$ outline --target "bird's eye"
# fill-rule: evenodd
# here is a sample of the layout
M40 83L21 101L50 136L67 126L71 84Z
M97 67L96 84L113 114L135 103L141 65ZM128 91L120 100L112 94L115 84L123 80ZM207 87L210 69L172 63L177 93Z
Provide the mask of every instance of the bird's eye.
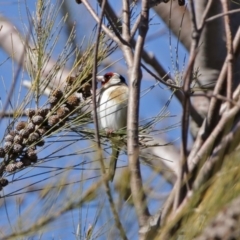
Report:
M109 74L105 74L105 79L108 80L110 79L111 75Z
M108 73L104 75L104 80L103 84L105 84L109 81L112 76L112 74Z

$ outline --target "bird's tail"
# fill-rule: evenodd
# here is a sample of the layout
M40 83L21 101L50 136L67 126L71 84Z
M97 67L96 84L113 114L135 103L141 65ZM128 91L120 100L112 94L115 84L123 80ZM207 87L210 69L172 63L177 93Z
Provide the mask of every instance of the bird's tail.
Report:
M116 169L118 157L120 152L120 148L117 145L113 144L112 147L112 152L109 165L109 171L108 173L110 182L111 181L113 181Z

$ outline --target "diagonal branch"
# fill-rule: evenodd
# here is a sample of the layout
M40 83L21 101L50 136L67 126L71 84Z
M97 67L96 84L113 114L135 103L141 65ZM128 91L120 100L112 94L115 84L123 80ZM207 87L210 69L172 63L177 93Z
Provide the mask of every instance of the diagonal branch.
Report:
M224 159L224 156L230 153L239 145L240 137L240 122L238 122L231 132L226 135L222 140L220 144L214 149L212 154L209 160L205 162L205 163L199 173L193 185L194 189L199 189L199 187L203 186L206 181L211 177L211 173L213 170L213 168L216 172L216 164L219 168L221 166ZM224 123L220 126L219 127L219 131L222 126L223 128L227 125L229 125L229 122L232 122L236 114L239 113L239 107L235 106L228 112L227 116L223 117Z
M197 162L193 161L193 160L198 154L198 153L204 142L211 132L211 130L210 126L213 126L212 122L215 116L218 115L221 105L221 100L216 98L212 98L210 104L207 117L199 132L188 158L188 163L191 171L197 163ZM221 94L224 89L224 82L226 78L227 74L227 57L226 59L216 83L216 85L213 92L213 95L221 95ZM240 28L239 28L235 36L233 43L233 51L235 59L239 54L240 48Z
M117 36L112 33L107 27L106 25L102 24L101 25L102 30L110 37L108 38L110 38L118 44L119 46L123 44L121 44L121 39ZM85 6L86 8L92 16L97 23L99 23L99 19L97 15L91 6L88 2L87 0L83 0L81 1Z
M198 28L195 13L195 9L194 4L192 0L189 0L189 6L191 15L193 36L190 53L189 60L189 65L184 78L184 84L183 88L184 94L183 105L182 128L182 134L181 157L181 163L179 177L177 183L176 194L174 204L174 209L176 210L183 200L186 194L186 188L190 191L190 186L187 177L189 171L188 167L187 156L188 130L189 125L190 107L190 99L188 93L189 93L192 76L194 64L197 52L197 48L199 44L200 38L205 22L208 13L213 2L213 0L209 1L203 14L202 20ZM183 180L184 181L186 185L183 184Z

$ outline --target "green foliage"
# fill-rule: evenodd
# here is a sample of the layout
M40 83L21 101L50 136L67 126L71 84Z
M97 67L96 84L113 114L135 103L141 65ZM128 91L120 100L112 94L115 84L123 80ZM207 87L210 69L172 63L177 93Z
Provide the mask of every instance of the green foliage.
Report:
M223 165L220 171L216 174L203 186L198 190L192 193L193 195L190 200L186 202L182 210L178 214L174 220L169 222L161 231L157 239L180 239L189 240L193 239L202 233L205 228L227 204L240 195L240 151L238 150L230 155L225 157ZM171 237L168 235L171 234Z

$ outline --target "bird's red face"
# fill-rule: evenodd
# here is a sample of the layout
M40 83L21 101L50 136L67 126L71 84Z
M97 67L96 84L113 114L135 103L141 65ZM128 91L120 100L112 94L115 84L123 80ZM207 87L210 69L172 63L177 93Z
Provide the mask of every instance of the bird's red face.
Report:
M108 83L110 79L111 79L114 74L111 72L107 73L103 76L103 81L101 82L102 84L103 87L106 83Z
M111 85L115 85L121 83L125 83L126 85L126 82L123 76L122 76L117 73L109 72L107 73L103 76L97 76L97 81L100 81L102 86L102 87L106 88Z

